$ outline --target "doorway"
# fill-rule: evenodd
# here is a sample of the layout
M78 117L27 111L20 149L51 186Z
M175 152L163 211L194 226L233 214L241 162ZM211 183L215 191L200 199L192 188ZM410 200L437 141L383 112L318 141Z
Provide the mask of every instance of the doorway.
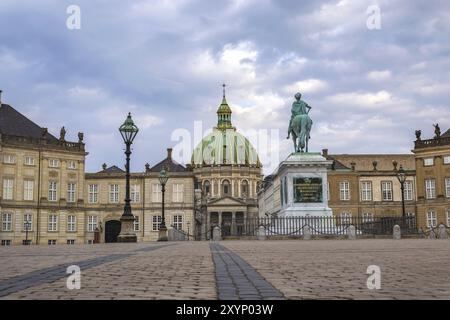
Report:
M113 243L117 242L118 236L121 230L121 222L118 220L110 220L105 223L105 243Z

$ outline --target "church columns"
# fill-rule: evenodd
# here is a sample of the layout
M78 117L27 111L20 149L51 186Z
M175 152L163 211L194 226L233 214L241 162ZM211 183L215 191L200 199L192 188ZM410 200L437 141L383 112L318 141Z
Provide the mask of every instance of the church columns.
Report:
M218 214L218 224L221 229L222 227L222 214L221 210Z
M235 179L230 179L231 181L231 193L232 197L233 197L237 196L235 194Z
M211 186L211 197L214 197L215 195L214 188L215 180L213 179L210 180Z
M238 181L238 197L241 197L242 192L241 194L241 187L242 181L240 178Z
M231 230L231 234L234 235L236 234L236 212L232 212Z

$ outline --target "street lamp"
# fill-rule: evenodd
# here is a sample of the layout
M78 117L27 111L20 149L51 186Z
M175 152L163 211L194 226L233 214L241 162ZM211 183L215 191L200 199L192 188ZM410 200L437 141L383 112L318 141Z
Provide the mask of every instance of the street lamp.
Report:
M397 177L399 182L400 182L401 187L402 203L402 214L403 222L405 222L405 206L404 191L404 187L406 179L406 173L401 164L400 167L397 173Z
M120 126L119 131L126 145L126 149L125 153L126 157L126 191L124 211L121 217L121 229L120 233L118 237L118 242L137 242L137 238L134 232L133 224L135 219L133 215L131 210L130 199L130 165L131 145L139 130L137 126L134 123L131 117L131 113L129 113L124 123Z
M168 241L167 232L167 228L165 222L165 186L169 178L167 172L164 167L160 172L159 175L159 180L161 185L162 199L162 214L161 223L159 229L159 236L158 241Z

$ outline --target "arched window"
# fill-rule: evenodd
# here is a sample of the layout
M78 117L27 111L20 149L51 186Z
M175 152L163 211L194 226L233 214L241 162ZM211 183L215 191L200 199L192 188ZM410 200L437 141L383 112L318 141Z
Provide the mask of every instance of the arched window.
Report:
M249 195L248 188L249 190L248 186L248 182L249 181L246 180L242 181L241 186L241 196L244 197L248 197Z
M229 196L231 193L230 186L230 182L228 180L224 180L222 183L222 195L225 196Z
M210 194L210 188L211 190L210 182L207 180L203 182L203 190L205 195L206 195Z

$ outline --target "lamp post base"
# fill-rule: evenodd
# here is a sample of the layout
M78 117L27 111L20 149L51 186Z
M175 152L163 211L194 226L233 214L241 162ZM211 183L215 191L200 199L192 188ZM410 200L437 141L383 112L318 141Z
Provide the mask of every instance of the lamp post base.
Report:
M160 227L159 232L158 242L159 241L168 241L167 231L167 227Z
M121 219L121 231L119 235L118 236L117 241L120 243L124 243L137 242L137 237L135 233L134 232L134 216L130 216L130 217L126 216L122 216Z

